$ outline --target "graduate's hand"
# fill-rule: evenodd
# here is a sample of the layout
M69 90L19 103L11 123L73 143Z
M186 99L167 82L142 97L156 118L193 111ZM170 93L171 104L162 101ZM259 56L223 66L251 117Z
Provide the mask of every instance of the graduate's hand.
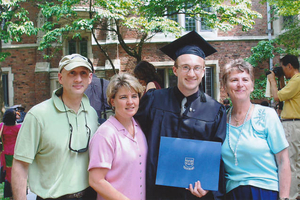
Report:
M199 181L195 182L195 184L194 189L192 184L189 185L189 189L187 190L191 190L189 191L195 196L200 198L206 195L208 192L209 191L205 190L202 189L200 181Z

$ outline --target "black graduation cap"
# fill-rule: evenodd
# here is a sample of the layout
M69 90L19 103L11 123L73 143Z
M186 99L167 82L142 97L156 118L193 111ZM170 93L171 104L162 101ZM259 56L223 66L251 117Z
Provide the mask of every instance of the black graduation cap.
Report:
M194 31L192 31L187 34L165 46L161 48L160 49L160 50L174 60L176 60L180 55L187 54L193 54L199 56L204 59L208 56L218 51L214 48L205 40L197 33Z

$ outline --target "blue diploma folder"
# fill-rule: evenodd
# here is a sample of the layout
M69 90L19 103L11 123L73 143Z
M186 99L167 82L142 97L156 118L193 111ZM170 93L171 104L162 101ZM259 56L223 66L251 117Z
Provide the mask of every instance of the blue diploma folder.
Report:
M221 156L221 142L216 142L206 141L189 139L166 137L161 137L159 153L157 172L156 181L156 185L172 186L175 187L188 188L190 183L194 186L195 182L199 180L203 189L213 191L217 191L218 189L219 176Z

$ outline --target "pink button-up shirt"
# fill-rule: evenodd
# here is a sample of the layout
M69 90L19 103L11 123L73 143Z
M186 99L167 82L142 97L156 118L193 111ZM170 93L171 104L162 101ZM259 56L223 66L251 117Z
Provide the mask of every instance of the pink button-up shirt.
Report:
M93 168L108 168L109 170L105 178L114 188L132 200L145 200L146 196L145 191L146 191L145 178L146 173L147 143L144 134L139 126L133 118L133 122L135 130L135 134L134 139L119 121L115 117L111 116L107 121L100 126L91 140L89 149L90 155L89 170ZM98 193L97 200L101 200L103 199Z

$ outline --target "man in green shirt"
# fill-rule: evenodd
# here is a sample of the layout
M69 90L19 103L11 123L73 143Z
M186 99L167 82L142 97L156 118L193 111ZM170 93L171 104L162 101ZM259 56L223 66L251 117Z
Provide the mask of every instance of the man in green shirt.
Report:
M27 176L30 190L37 195L37 199L49 199L54 198L67 199L71 198L80 199L85 199L84 196L88 187L88 174L87 170L88 164L88 145L90 139L98 127L96 111L90 105L89 101L84 92L92 80L92 71L91 66L86 58L78 54L63 56L59 64L58 80L62 87L54 91L51 98L35 106L29 110L23 123L18 136L16 144L12 172L12 182L13 196L15 200L22 200L26 199L26 192Z

